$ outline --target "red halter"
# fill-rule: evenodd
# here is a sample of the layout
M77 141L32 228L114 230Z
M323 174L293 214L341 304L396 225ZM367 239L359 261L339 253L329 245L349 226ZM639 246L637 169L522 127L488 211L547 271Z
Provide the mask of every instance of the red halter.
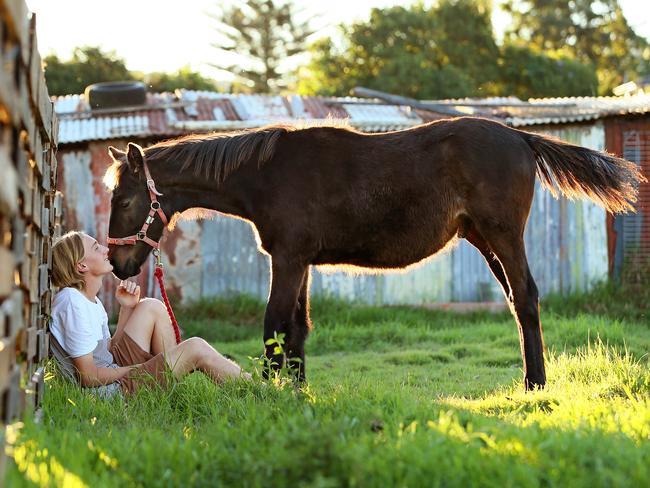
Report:
M148 227L153 223L156 214L158 214L164 226L167 226L168 220L163 211L160 204L157 199L157 196L162 196L162 193L158 192L149 171L146 161L143 161L147 187L151 200L149 213L144 222L140 231L133 235L121 238L107 238L107 243L117 245L135 245L138 241L142 241L149 245L153 248L153 254L156 260L156 267L154 275L158 282L163 300L164 302L174 330L177 344L181 342L180 330L167 296L163 281L163 266L161 262L160 249L160 244L147 236Z

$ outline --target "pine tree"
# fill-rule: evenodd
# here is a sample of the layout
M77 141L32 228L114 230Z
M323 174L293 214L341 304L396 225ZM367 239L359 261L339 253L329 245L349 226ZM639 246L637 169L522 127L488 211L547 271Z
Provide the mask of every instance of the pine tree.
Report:
M235 52L245 62L228 64L224 63L211 63L216 67L232 73L256 93L276 93L286 86L291 58L305 51L307 39L314 31L308 27L309 18L299 22L295 19L299 14L290 1L281 2L277 0L247 0L235 2L231 5L222 7L220 15L213 16L218 22L217 29L226 42L211 44L221 51Z

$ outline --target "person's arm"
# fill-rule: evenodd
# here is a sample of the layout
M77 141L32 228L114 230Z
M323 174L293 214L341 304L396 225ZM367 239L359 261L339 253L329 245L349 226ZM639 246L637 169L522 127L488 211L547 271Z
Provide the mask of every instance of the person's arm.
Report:
M91 353L72 359L74 365L79 372L81 385L85 387L101 386L112 383L127 375L134 366L113 368L96 366L93 359L93 354Z
M120 305L120 309L114 338L118 338L121 336L123 329L130 317L135 307L139 303L140 291L140 287L134 282L127 280L125 280L120 282L116 290L115 297Z
M120 333L125 325L128 321L135 307L133 306L126 306L122 305L120 307L116 329L116 337Z

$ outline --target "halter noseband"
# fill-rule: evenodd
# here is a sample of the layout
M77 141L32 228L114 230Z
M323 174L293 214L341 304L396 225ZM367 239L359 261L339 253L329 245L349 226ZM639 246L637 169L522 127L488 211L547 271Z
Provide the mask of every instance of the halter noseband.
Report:
M160 251L160 244L147 236L147 231L150 224L153 223L155 215L158 214L165 227L169 223L157 199L157 196L162 196L162 193L158 192L149 171L146 161L142 161L145 173L147 187L151 200L149 213L144 222L139 232L134 235L121 238L116 238L108 237L107 243L117 245L135 245L138 241L142 241L151 246L154 250L154 255L158 256Z

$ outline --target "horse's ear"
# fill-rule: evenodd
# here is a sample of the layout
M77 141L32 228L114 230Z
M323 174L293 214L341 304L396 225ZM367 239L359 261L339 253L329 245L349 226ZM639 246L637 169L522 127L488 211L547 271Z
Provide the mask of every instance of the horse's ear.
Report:
M144 153L142 148L137 144L129 142L127 149L127 161L132 171L136 173L142 169L144 165Z
M113 159L118 160L122 157L126 155L126 153L118 149L113 146L109 146L108 150L109 154Z

